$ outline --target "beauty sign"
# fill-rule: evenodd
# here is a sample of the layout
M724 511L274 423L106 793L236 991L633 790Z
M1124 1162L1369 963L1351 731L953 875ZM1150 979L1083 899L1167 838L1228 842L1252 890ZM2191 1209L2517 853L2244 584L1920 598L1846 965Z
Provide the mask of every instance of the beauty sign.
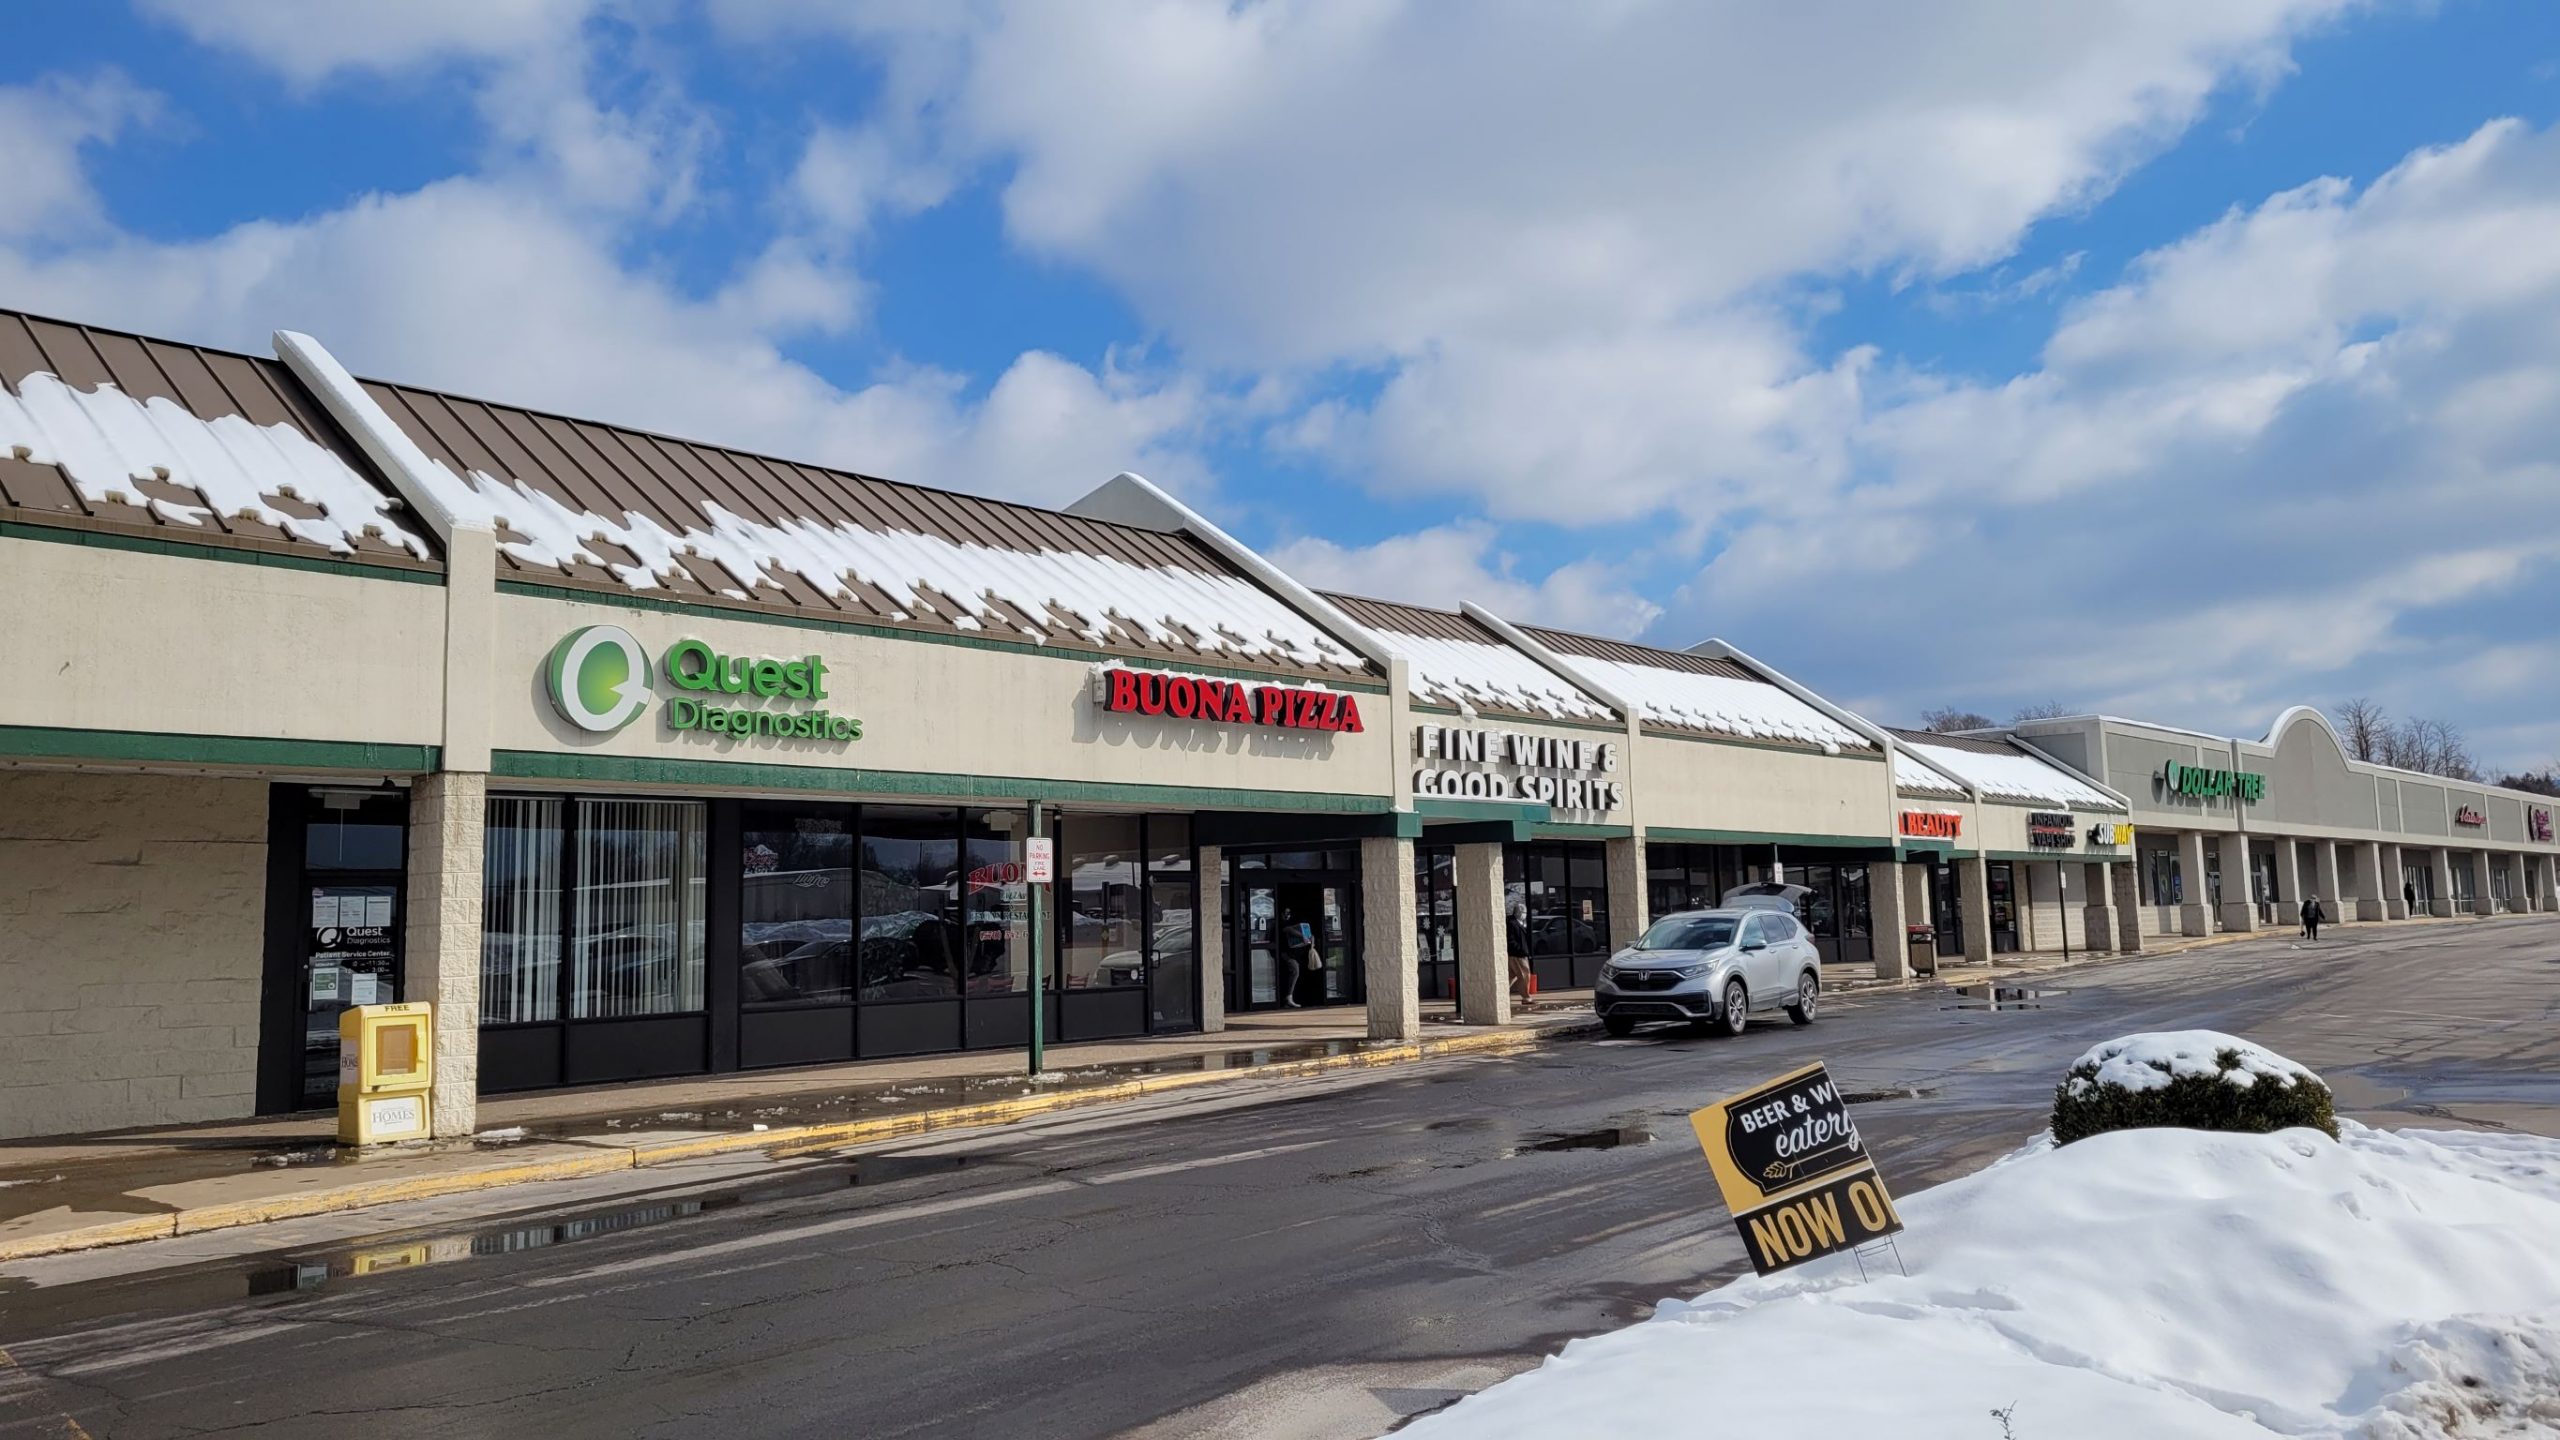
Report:
M1691 1113L1691 1122L1757 1273L1763 1275L1885 1238L1903 1228L1888 1191L1866 1150L1847 1106L1823 1064L1816 1063Z

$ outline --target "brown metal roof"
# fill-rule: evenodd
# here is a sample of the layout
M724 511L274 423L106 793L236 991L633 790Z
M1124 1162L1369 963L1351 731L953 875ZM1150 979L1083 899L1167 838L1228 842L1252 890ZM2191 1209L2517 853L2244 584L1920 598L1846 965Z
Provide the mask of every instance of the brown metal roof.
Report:
M396 493L283 365L272 359L190 345L0 309L0 382L16 397L32 375L51 375L75 391L92 393L111 386L138 401L165 400L208 422L235 415L259 427L282 426L327 451L365 483L386 496ZM351 554L242 515L224 513L186 480L182 463L165 466L170 478L139 474L118 486L131 500L86 497L60 465L29 460L0 447L0 518L54 527L184 539L190 542L432 570L442 568L395 540L363 528L391 523L378 513L346 518ZM262 488L260 500L274 509L307 520L326 513L310 500L282 493L296 478L279 464L273 489ZM152 499L207 511L200 525L168 517L146 502Z
M2015 756L2024 753L2004 739L1993 739L1883 726L1891 736L1901 740L1938 746L1954 750L1996 755Z
M1357 622L1381 630L1410 635L1501 646L1507 643L1497 634L1462 612L1455 612L1334 592L1319 593Z
M1190 537L769 457L722 446L369 379L363 387L429 456L465 478L477 473L526 485L570 511L620 522L634 514L677 534L711 529L710 507L773 527L804 523L933 536L953 543L1028 554L1082 553L1153 570L1183 570L1264 588ZM968 629L962 596L939 596L918 584L922 607L903 603L853 576L844 581L851 595L831 594L780 566L769 566L741 598L737 579L715 561L687 556L658 582L683 598L938 629ZM1190 638L1169 643L1151 637L1133 617L1115 615L1104 648L1162 659L1198 658L1292 674L1342 673L1233 654L1179 617L1146 616ZM624 582L602 567L575 561L560 568L524 560L500 547L506 571L524 577L625 590ZM1029 613L990 594L965 599L1054 635L1067 616ZM587 549L627 565L637 560L583 536Z
M1730 659L1659 648L1524 624L1520 629L1559 653L1769 684L1764 676Z

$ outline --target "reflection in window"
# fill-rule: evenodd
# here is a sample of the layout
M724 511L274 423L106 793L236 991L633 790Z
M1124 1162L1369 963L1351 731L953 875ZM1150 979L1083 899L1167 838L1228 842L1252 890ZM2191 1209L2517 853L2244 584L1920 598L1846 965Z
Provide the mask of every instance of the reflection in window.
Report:
M1019 836L1026 827L1025 817L1015 811L972 811L966 816L964 890L966 899L965 988L970 995L1026 994L1030 990L1030 908Z
M480 1022L489 1025L551 1021L557 1018L561 940L562 801L555 798L492 797L485 813Z
M705 862L704 806L700 802L579 800L577 813L573 1018L614 1018L699 1011L703 1006Z
M958 897L960 843L957 812L947 809L869 806L862 813L859 952L860 994L863 1000L949 997L961 992Z
M853 992L853 865L855 844L850 825L842 818L750 809L745 815L741 839L740 950L740 1002L747 1006L845 1002Z
M1197 920L1197 894L1188 816L1152 816L1145 821L1150 929L1148 978L1152 1023L1157 1029L1186 1026L1196 1021Z
M1145 929L1140 858L1142 851L1138 816L1078 816L1066 820L1062 846L1066 885L1061 981L1069 990L1143 984Z

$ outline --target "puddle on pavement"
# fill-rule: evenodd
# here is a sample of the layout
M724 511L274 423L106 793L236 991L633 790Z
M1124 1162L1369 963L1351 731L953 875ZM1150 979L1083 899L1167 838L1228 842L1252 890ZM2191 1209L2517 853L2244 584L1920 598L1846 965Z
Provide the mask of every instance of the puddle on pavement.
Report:
M1655 1137L1649 1128L1638 1126L1615 1126L1585 1131L1547 1135L1526 1140L1505 1150L1501 1158L1512 1158L1526 1154L1611 1149L1650 1144Z
M1846 1104L1873 1104L1933 1097L1939 1093L1938 1087L1905 1086L1899 1087L1842 1092L1838 1098Z
M1994 1011L2042 1009L2070 992L1991 983L1948 987L1941 1001L1941 1010L1975 1010Z

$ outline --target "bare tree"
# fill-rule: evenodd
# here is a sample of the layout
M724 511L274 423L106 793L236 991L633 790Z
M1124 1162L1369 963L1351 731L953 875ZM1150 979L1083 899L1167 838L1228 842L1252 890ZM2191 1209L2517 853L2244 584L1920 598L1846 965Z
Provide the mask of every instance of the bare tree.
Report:
M2560 761L2556 761L2538 773L2529 771L2501 776L2495 783L2504 788L2519 790L2560 798Z
M2409 770L2463 780L2479 780L2476 763L2459 728L2447 722L2414 716L2386 727L2380 738L2378 759L2383 763Z
M2367 762L2384 760L2390 722L2384 707L2361 695L2338 706L2338 727L2347 750L2356 759Z
M2058 701L2048 700L2023 706L2017 709L2011 721L2012 725L2034 720L2060 718L2080 713L2079 709Z
M1952 707L1941 707L1921 712L1926 730L1938 733L1950 733L1994 728L1996 722L1986 715Z

